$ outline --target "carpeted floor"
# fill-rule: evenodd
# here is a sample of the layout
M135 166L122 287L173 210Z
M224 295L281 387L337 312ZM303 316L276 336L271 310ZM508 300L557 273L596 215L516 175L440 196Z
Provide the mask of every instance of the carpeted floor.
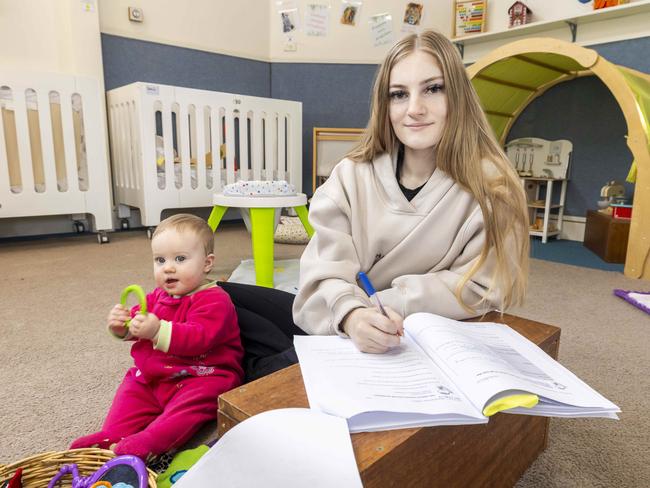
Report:
M0 339L3 349L0 377L3 399L0 403L0 463L11 462L46 450L64 450L73 437L98 429L118 383L131 362L127 345L111 339L104 330L104 318L124 287L135 282L149 289L152 285L149 242L142 230L113 233L109 245L98 245L93 235L0 243L0 267L6 277L0 309ZM511 312L562 328L560 361L577 375L622 408L621 420L587 419L552 419L549 446L519 482L517 487L650 487L650 423L645 413L650 402L650 378L647 365L650 336L650 316L612 295L612 288L650 290L650 282L631 280L618 273L532 260L530 293L526 305ZM218 230L215 248L217 262L214 277L226 276L244 259L250 257L250 240L241 225L229 224ZM276 245L276 259L295 258L301 254L303 246ZM214 426L207 426L195 440L214 438Z

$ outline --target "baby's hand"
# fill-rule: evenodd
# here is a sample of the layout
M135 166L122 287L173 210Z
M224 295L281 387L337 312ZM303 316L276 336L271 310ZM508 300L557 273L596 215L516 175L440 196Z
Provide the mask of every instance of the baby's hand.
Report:
M129 326L129 330L133 336L143 339L154 340L156 337L160 328L160 321L156 315L151 313L147 314L146 316L139 312L131 321Z
M130 318L130 314L127 308L120 304L116 304L109 313L107 320L107 324L110 331L114 334L118 336L123 337L127 334L127 329L124 323Z

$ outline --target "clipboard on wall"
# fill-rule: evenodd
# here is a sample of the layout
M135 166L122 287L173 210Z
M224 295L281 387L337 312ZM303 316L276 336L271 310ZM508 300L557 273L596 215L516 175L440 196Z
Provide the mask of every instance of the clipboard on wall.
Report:
M352 149L358 144L365 129L359 128L337 128L313 127L312 190L313 191L325 181L330 174L335 165Z

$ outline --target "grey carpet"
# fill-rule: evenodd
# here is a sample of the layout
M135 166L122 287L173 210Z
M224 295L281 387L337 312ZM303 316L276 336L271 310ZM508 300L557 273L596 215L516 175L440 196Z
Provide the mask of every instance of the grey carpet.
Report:
M113 233L109 244L100 246L93 235L0 244L0 268L5 276L0 307L0 343L3 349L0 370L1 399L0 404L0 463L9 463L46 450L65 450L72 438L98 429L125 370L130 366L129 346L112 339L104 329L105 317L124 287L135 282L148 289L153 285L149 243L143 231ZM624 410L619 421L595 419L552 419L549 446L516 486L520 487L650 487L650 425L645 416L650 402L650 383L647 363L650 340L650 317L611 294L613 288L650 290L650 282L633 280L616 273L532 260L531 283L527 304L512 313L561 327L560 362ZM251 256L250 240L241 226L231 224L218 231L215 246L217 265L213 273L215 277L227 276L242 260ZM276 245L276 259L299 257L303 246ZM214 438L214 426L206 426L194 441Z

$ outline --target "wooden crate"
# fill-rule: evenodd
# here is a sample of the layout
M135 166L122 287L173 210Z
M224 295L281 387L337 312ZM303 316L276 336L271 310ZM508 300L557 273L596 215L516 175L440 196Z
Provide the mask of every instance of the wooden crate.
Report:
M430 427L352 434L352 442L356 460L364 487L488 487L513 486L547 445L548 418L500 413L491 418L488 424L480 425ZM253 415L273 409L309 406L299 366L294 365L221 395L219 399L219 417L218 432L220 436L238 423ZM497 313L490 313L483 320L505 323L538 345L553 358L557 358L560 333L559 328L505 314L502 319Z

